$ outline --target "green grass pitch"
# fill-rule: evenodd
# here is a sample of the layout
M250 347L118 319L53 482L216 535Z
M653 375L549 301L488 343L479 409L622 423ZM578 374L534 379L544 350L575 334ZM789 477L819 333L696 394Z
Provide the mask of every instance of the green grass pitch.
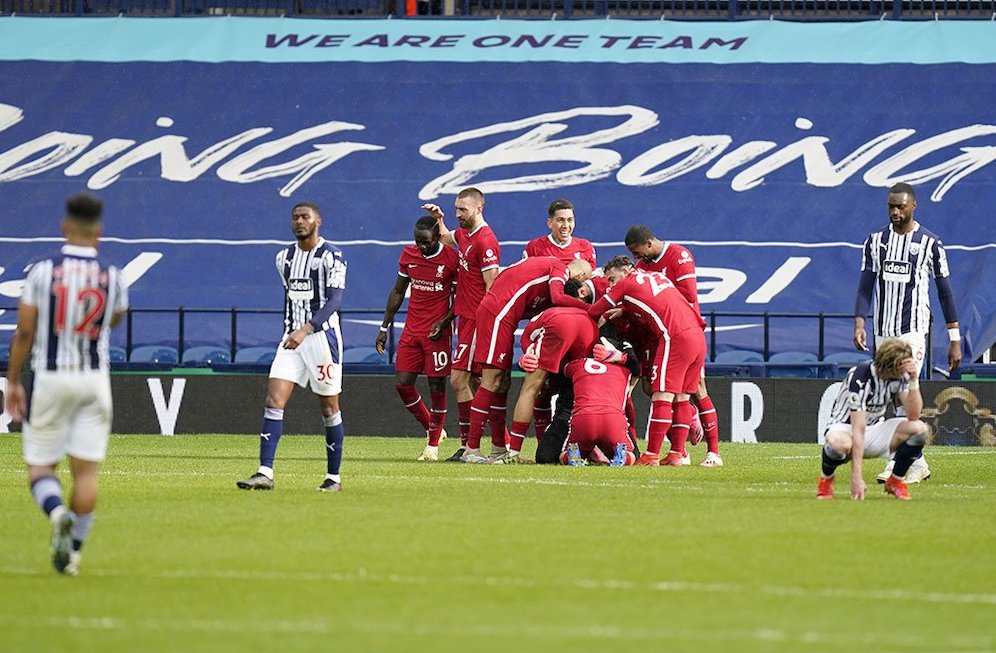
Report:
M286 437L279 446L275 492L242 492L233 483L256 469L257 439L244 436L115 436L101 476L101 505L79 578L60 577L49 568L47 524L27 493L18 435L0 436L0 601L0 651L90 651L363 651L820 651L993 651L996 645L996 450L928 448L933 478L912 488L913 502L897 502L872 481L880 463L868 463L869 497L862 504L846 498L848 468L841 470L836 501L815 501L818 445L723 445L725 468L570 468L416 463L422 443L413 439L347 437L342 494L316 493L324 471L324 441L317 437ZM694 463L705 455L701 446L692 450Z

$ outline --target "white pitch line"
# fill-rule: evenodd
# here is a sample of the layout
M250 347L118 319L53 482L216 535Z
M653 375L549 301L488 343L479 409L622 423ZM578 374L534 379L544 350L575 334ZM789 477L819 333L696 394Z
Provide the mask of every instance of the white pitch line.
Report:
M433 623L405 624L348 619L308 620L137 618L132 619L106 616L14 617L0 615L0 623L7 627L110 631L166 631L211 633L300 634L322 635L350 632L368 635L403 637L436 637L477 639L514 638L585 640L599 639L604 640L735 642L747 641L793 643L824 647L831 645L857 645L865 649L884 647L892 651L898 646L908 650L960 650L978 653L989 649L993 638L985 636L958 636L927 640L915 633L842 633L838 631L825 632L809 630L794 631L772 627L731 630L727 629L691 630L669 624L660 628L626 628L583 623L568 627L546 624L530 624L520 617L513 624L481 625L466 622L442 625Z
M996 606L996 594L939 592L918 592L902 590L858 590L847 588L813 588L798 586L764 585L757 586L732 583L706 583L675 581L646 582L588 579L543 582L534 578L511 576L429 576L371 573L363 567L355 571L341 572L294 572L224 569L127 570L87 569L85 575L94 577L211 580L238 580L250 582L311 582L404 585L446 585L494 587L512 587L606 591L751 595L761 595L816 599L848 599L868 601L905 601L913 603L934 603ZM0 567L0 575L23 576L52 575L49 569L17 567Z

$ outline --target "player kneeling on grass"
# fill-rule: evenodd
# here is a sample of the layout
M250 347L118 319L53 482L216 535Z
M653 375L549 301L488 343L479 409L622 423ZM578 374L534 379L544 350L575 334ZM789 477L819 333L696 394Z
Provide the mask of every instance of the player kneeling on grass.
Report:
M578 466L593 462L616 466L633 465L636 459L634 445L629 436L629 424L625 414L626 399L629 393L631 377L639 372L638 359L631 348L621 351L607 339L603 338L595 347L591 357L572 361L566 366L564 374L572 382L574 390L574 407L572 412L570 433L560 456L561 464Z
M864 500L867 486L862 477L862 459L867 458L887 458L894 453L895 465L891 477L885 482L885 491L901 500L910 500L908 488L903 478L914 461L921 456L929 434L927 425L919 419L923 404L910 344L894 338L885 341L878 347L873 360L861 363L850 369L842 385L831 414L831 420L825 431L825 443L822 453L822 472L818 481L817 499L833 499L834 471L850 459L852 463L850 491L851 499ZM886 407L894 400L905 408L905 417L885 418Z

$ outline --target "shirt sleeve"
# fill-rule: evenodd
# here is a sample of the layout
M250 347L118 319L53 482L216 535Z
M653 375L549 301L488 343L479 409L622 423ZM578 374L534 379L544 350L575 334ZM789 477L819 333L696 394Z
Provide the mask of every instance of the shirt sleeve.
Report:
M44 282L48 274L44 269L48 267L48 262L40 262L32 265L28 268L28 273L26 277L21 296L20 301L26 305L36 307L40 306L43 300L41 296L43 292Z

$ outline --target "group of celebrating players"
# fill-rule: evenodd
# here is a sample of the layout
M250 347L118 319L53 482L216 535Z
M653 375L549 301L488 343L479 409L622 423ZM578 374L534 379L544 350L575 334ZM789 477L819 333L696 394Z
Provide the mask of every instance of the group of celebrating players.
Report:
M548 233L529 242L520 260L500 270L499 240L484 219L484 193L472 187L458 193L454 206L459 228L448 230L441 207L428 203L414 229L414 244L403 249L376 343L377 351L386 352L388 329L409 290L408 318L396 346L396 388L405 406L425 430L428 440L419 460L438 461L446 410L445 378L449 377L458 403L460 446L448 460L475 463L530 462L520 453L531 422L538 441L536 463L680 466L692 464L685 443L697 444L704 437L709 448L701 466L721 467L716 412L704 384L705 324L699 312L694 259L684 246L659 240L647 226L630 227L624 241L635 261L619 255L597 272L592 243L574 236L574 207L568 200L555 200L548 208ZM646 452L638 449L631 391L640 382L651 399ZM512 372L515 333L521 320L529 320L520 338L522 354L518 364L525 374L509 428L507 424L507 398ZM414 383L420 373L429 379L430 407L425 406ZM491 429L491 453L486 457L480 450L486 424ZM671 449L661 458L665 437Z

